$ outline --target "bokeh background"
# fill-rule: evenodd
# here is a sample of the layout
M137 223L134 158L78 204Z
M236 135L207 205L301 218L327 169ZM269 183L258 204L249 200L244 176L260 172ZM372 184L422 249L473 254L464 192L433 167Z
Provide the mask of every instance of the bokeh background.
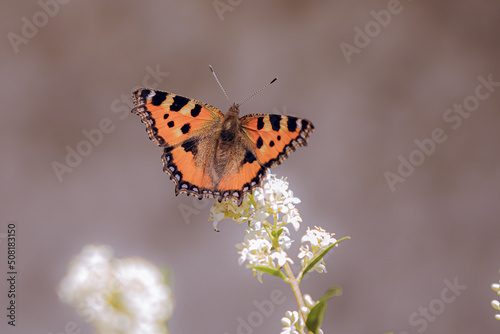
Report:
M500 279L500 192L499 125L500 87L494 85L488 97L478 102L470 116L444 120L454 104L473 103L480 76L500 83L500 3L496 1L347 1L96 1L62 1L44 23L41 3L55 3L47 1L3 1L1 5L0 85L2 98L0 207L1 270L6 277L6 229L9 222L18 223L18 315L15 329L6 325L6 279L1 279L1 333L61 333L68 322L75 321L84 334L92 330L72 308L60 302L55 292L69 262L87 243L111 244L119 257L140 256L173 271L176 306L169 326L172 333L238 333L238 317L245 319L257 309L254 303L269 299L272 290L281 289L287 298L252 333L279 333L284 312L297 308L289 287L274 277L265 277L261 285L244 266L238 266L235 244L242 241L245 228L228 221L219 225L221 232L216 234L208 220L211 200L198 201L186 196L175 197L172 181L162 172L161 149L150 142L138 116L129 113L132 89L146 85L192 97L226 110L229 105L207 67L212 64L232 101L241 101L277 75L279 81L242 106L242 114L276 112L309 118L317 126L306 148L301 148L272 172L287 177L291 187L302 202L298 207L304 220L300 233L292 234L297 248L307 226L318 225L340 236L352 236L327 258L328 274L313 274L301 284L303 292L318 298L332 285L341 285L345 293L329 302L323 327L324 333L498 333L500 325L489 302L497 296L489 286ZM426 140L439 127L446 137L409 175L391 189L384 173L398 173L400 157L418 159L416 140ZM69 149L76 149L86 138L84 132L99 128L104 119L112 127L78 164L57 178L53 162L64 164ZM439 303L446 280L464 287L452 303ZM35 18L40 25L35 32L24 29L29 38L13 44L13 34L22 37L25 23ZM390 9L395 12L380 25L373 14ZM356 37L356 29L371 29L369 40ZM347 44L358 49L347 56L342 50ZM419 312L431 306L429 321Z

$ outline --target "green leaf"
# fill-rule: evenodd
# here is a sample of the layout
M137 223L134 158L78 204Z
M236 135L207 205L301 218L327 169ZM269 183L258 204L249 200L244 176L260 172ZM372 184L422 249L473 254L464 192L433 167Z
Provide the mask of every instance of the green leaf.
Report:
M281 229L275 230L274 229L271 231L272 239L272 246L271 250L275 250L279 248L279 237L282 232L283 232L283 228L279 228Z
M342 293L342 289L338 286L334 286L329 289L325 294L311 310L308 316L306 321L306 325L307 329L315 334L318 333L324 318L325 312L326 310L327 300L335 296L340 296Z
M283 272L278 269L272 268L265 266L255 266L247 265L247 268L249 268L257 270L271 275L274 276L281 278L285 281L287 280L285 274L284 276Z
M271 233L273 238L277 238L275 239L279 238L279 237L283 231L283 228L281 228L277 230L273 230Z
M303 270L300 276L300 280L302 280L302 279L306 273L310 271L317 263L323 259L323 258L331 249L342 241L351 238L348 236L345 237L340 239L336 242L328 247L320 253L318 253L315 257L314 256Z
M341 296L342 294L342 288L339 286L332 286L334 287L330 287L320 300L324 300L325 302L329 299L336 296Z

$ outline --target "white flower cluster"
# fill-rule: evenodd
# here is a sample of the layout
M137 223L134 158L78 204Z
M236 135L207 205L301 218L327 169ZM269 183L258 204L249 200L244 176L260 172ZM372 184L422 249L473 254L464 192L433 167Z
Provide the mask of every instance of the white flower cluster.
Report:
M113 257L113 251L110 247L101 245L87 245L72 261L65 276L61 282L58 290L58 294L61 300L75 307L80 315L84 316L86 321L91 322L97 333L116 334L152 334L169 333L166 324L173 311L173 302L170 288L165 282L165 278L158 268L146 260L139 258L118 259Z
M302 268L296 277L288 263L294 263L286 252L290 248L293 241L290 237L289 223L296 232L300 227L302 220L295 204L300 203L299 199L295 197L290 189L286 180L277 178L272 174L268 174L261 187L256 188L252 194L246 195L241 205L237 205L232 201L215 202L211 210L211 217L216 231L217 225L221 220L228 218L233 220L237 223L247 223L248 227L243 242L236 245L240 256L238 261L240 265L246 262L257 276L258 280L262 283L262 275L265 273L279 277L291 285L299 304L302 297L298 286L304 275L313 269L320 273L326 273L326 267L323 259L326 254L338 241L333 237L334 233L329 233L319 227L312 229L308 228L305 235L300 239L303 244L300 248L298 257L301 261ZM303 299L305 304L299 311L287 311L286 316L282 318L283 328L281 334L295 334L304 333L305 324L304 320L316 304L309 295L304 295ZM322 325L317 323L312 326ZM319 329L318 333L324 333ZM339 241L349 238L345 237Z
M279 179L273 174L268 174L261 187L256 188L252 195L247 195L240 206L231 200L227 200L220 203L215 202L211 210L211 216L215 230L220 221L227 218L233 219L237 223L248 223L248 228L243 243L236 245L240 255L239 264L246 262L252 266L265 266L275 269L281 268L286 262L293 263L292 259L284 252L289 249L293 241L289 238L290 232L287 224L291 224L295 231L299 229L302 219L294 204L300 203L300 199L296 198L290 189L287 180ZM298 256L304 269L311 259L330 245L336 242L332 234L316 226L312 231L309 227L302 239L302 243L309 242L311 246L307 245L302 245ZM320 273L326 273L325 262L321 260L316 263L313 269ZM280 230L278 245L273 244L273 234ZM257 276L262 283L262 272L258 271ZM267 222L270 216L274 217L274 222Z
M262 266L277 269L281 268L286 262L294 263L287 255L283 249L277 250L273 248L272 242L267 232L264 228L258 229L254 229L250 228L246 233L243 243L236 244L236 247L239 251L240 256L238 262L240 265L247 261L249 265L256 266ZM287 249L291 246L291 239L282 233L279 239L280 246ZM257 271L256 273L259 281L262 283L262 271Z
M299 199L293 196L293 192L288 187L286 180L276 178L274 174L268 174L261 187L255 189L252 195L247 195L240 206L229 200L219 203L215 202L211 210L211 218L216 230L218 222L226 218L232 219L237 223L248 223L248 228L243 243L236 245L240 255L239 264L246 262L253 266L265 266L275 269L279 269L287 262L294 263L285 252L291 245L292 241L289 236L289 230L286 225L291 224L295 230L298 230L302 221L295 204L300 203ZM278 239L278 245L273 245L271 232L281 230ZM267 220L268 216L273 216L276 220L271 224ZM262 272L258 271L257 276L262 283ZM277 217L281 218L279 223Z
M279 334L300 334L301 332L300 330L306 326L302 317L298 311L287 311L281 321L284 326ZM306 305L303 311L307 315L310 311L316 304L313 300L309 294L304 294L304 301ZM320 328L318 331L319 334L323 334L323 332Z
M255 189L252 195L247 194L239 207L233 200L225 200L220 203L215 202L211 210L211 218L213 221L214 227L217 231L217 224L222 220L228 218L235 220L236 223L248 223L252 228L255 224L264 223L269 215L277 214L281 214L283 223L287 224L291 223L295 230L298 230L302 221L298 211L295 207L295 204L300 203L300 199L293 196L293 192L288 189L288 181L276 178L275 174L268 174L263 182L263 186Z
M500 294L500 284L496 283L493 283L491 286L492 290L494 290L499 296ZM491 303L493 308L499 311L500 311L500 302L497 300L493 300ZM500 320L500 314L496 314L495 317L498 320Z
M319 227L315 226L315 229L311 230L308 226L306 234L302 237L301 241L302 243L309 242L311 246L311 248L307 245L303 245L300 247L300 251L297 258L301 259L301 264L303 268L307 265L312 258L326 249L328 246L337 242L337 240L333 237L334 233L328 233L323 229ZM327 273L326 265L323 259L314 265L313 269L320 273Z

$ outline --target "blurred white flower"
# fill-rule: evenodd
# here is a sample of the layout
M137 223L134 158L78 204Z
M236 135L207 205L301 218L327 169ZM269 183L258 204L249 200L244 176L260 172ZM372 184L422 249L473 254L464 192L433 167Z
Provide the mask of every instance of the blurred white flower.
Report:
M167 321L171 316L173 309L171 291L159 269L149 262L140 258L132 258L118 259L113 257L113 251L109 246L95 245L87 245L70 263L66 276L62 279L58 291L60 299L76 308L86 321L91 322L97 333L115 334L145 334L168 333L166 325Z
M500 294L500 284L496 283L493 283L491 286L492 290L494 290L499 296ZM493 300L491 303L492 307L497 310L500 311L500 302L497 300ZM496 314L495 317L498 320L500 320L500 314Z

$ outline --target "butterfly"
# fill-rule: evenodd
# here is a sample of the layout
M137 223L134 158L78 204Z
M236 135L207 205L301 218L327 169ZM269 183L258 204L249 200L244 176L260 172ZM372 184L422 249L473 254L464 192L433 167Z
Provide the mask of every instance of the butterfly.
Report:
M163 169L175 183L175 194L184 193L201 198L205 197L214 198L219 201L230 199L241 205L244 196L260 185L268 169L280 164L298 147L307 145L307 139L315 127L310 121L302 118L275 114L250 114L239 118L239 104L232 104L226 114L211 105L179 95L155 89L141 88L133 92L134 107L131 111L139 116L146 127L150 139L163 149L162 159Z

